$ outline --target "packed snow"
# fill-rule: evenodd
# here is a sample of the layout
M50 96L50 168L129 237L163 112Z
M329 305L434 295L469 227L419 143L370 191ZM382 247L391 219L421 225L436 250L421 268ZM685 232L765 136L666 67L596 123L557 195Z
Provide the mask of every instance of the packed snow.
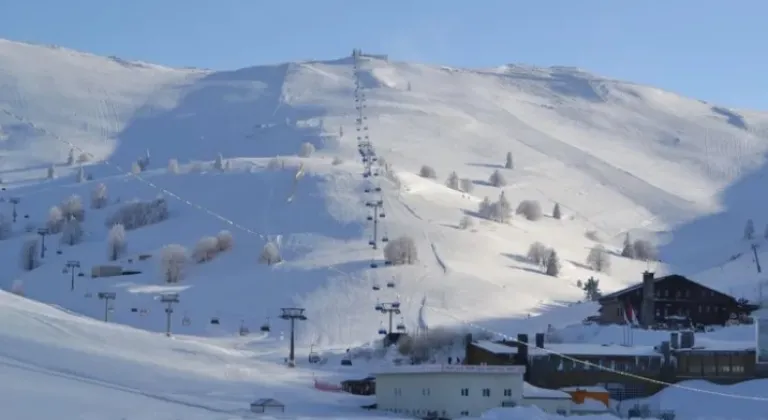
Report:
M384 267L382 250L366 245L372 234L364 204L372 182L364 178L357 153L352 58L251 67L230 71L175 69L72 51L0 40L0 171L3 218L12 229L1 236L0 257L6 268L2 288L35 301L0 293L3 378L3 402L19 419L44 417L43 407L28 401L46 397L66 411L93 418L237 418L255 398L276 398L287 404L291 416L347 418L377 414L360 411L361 398L322 393L312 388L313 376L335 379L367 375L368 365L340 371L337 362L346 349L368 348L386 319L373 310L377 302L399 301L404 315L393 320L414 331L457 325L502 334L545 331L551 325L567 343L619 344L619 332L577 325L597 309L577 284L593 276L606 293L640 281L640 271L679 272L751 300L763 293L749 244L761 245L767 203L756 196L768 143L768 114L727 109L652 88L610 79L571 68L509 65L491 69L454 69L364 57L360 75L367 102L367 133L391 169L378 178L384 202L378 236L413 238L419 259L412 265ZM284 369L289 324L279 319L280 307L303 306L309 319L297 325L299 361L313 349L329 359L328 367ZM73 195L79 196L85 214L76 226L64 222L45 238L45 258L22 251L40 227L51 227L53 206L62 209ZM111 222L135 199L149 205L159 199L167 203L167 215L124 232L110 231ZM619 256L626 235L653 243L663 262L654 265ZM495 202L502 191L514 214L499 223L479 208L485 196ZM557 276L529 254L535 241L558 254ZM160 294L179 293L170 322L174 339L164 338L166 315ZM93 266L112 264L132 275L92 278ZM753 329L723 331L723 340L749 341ZM590 254L600 243L609 262L598 271ZM744 225L751 217L756 225L755 240L743 240ZM542 213L516 210L524 200L537 201ZM213 248L221 236L231 235L231 247ZM655 346L658 336L634 339ZM47 385L24 388L13 384L43 382ZM188 255L173 263L174 248ZM115 292L113 301L98 298L104 292Z

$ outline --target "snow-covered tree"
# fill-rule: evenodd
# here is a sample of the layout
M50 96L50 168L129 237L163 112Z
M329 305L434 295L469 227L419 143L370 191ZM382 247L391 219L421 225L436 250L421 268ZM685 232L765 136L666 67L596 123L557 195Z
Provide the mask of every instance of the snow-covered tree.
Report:
M177 283L183 279L188 260L187 251L182 245L176 244L171 244L164 247L161 252L161 268L164 280L167 283Z
M19 296L24 296L25 294L24 289L24 285L23 280L19 279L15 279L12 283L10 290L10 292Z
M60 240L61 244L72 246L77 244L81 242L84 234L81 223L77 218L71 217L70 219L66 220L62 229Z
M652 261L657 260L657 252L655 248L651 242L647 240L639 239L634 241L633 246L635 255L635 259L646 261Z
M560 207L558 203L555 203L554 208L553 206L552 217L555 219L560 220L562 217L562 215Z
M499 170L495 170L491 175L489 178L489 183L493 186L498 187L502 187L507 185L507 182L503 175Z
M56 176L55 166L53 165L52 165L48 167L47 172L47 179L54 179Z
M755 228L754 223L752 219L748 219L745 226L744 230L744 234L743 236L745 240L753 240L755 235Z
M177 159L170 159L168 163L167 172L173 174L178 174L179 172L179 164Z
M507 169L512 169L514 168L514 164L513 157L511 152L507 152L506 157L506 161L504 167Z
M82 165L78 167L76 174L76 182L81 183L88 181L83 167Z
M532 200L523 200L518 206L516 210L516 214L524 216L527 220L535 221L541 219L542 215L543 215L542 211L541 206L538 201Z
M462 178L460 181L460 190L464 192L469 194L473 192L474 188L474 184L471 179L466 178Z
M484 197L482 201L478 204L478 216L485 218L490 218L492 214L492 208L493 204L488 197Z
M437 177L436 171L432 167L427 165L423 165L420 170L419 175L424 178L434 179L438 178Z
M75 164L75 152L73 148L70 148L67 159L66 164L70 166Z
M221 153L219 153L216 157L216 158L213 165L213 169L220 171L224 171L224 161L223 157Z
M270 170L276 170L281 169L283 166L282 160L277 157L273 157L275 158L270 159L267 164L267 169Z
M131 173L135 175L136 175L141 173L141 169L140 165L136 162L133 162L131 166Z
M30 271L33 270L39 266L39 257L38 252L39 240L35 237L31 237L26 239L22 245L20 258L21 268L26 271Z
M491 209L492 211L491 218L500 223L505 223L509 221L511 213L511 205L507 199L505 193L502 191L496 203L495 202Z
M465 230L471 228L473 225L473 221L471 217L464 215L460 220L458 227L461 229Z
M12 224L11 220L4 215L5 214L0 213L0 240L9 239L12 235Z
M62 211L59 206L52 206L49 210L48 214L48 218L46 224L47 229L50 234L56 234L61 232L63 228L65 219L64 219Z
M598 242L602 242L602 238L600 234L595 230L590 230L585 232L585 237L593 241Z
M540 242L533 242L529 247L527 254L527 258L532 262L538 265L544 266L552 250L542 243Z
M636 255L633 243L629 234L627 233L624 240L623 247L621 252L621 256L627 258L635 259Z
M602 295L599 286L599 280L595 279L594 277L590 277L590 278L580 286L584 292L586 300L591 301L597 301Z
M595 271L609 273L611 264L610 257L606 249L601 245L597 245L591 249L586 259L587 264Z
M124 226L118 223L112 226L109 231L107 240L108 246L108 257L110 261L116 261L125 251L127 247L126 234Z
M559 258L556 251L552 250L549 255L546 262L546 267L545 274L550 276L557 277L559 274L561 268Z
M89 161L90 161L91 157L88 153L84 152L83 152L79 154L77 160L78 163L85 163Z
M259 263L270 265L276 264L282 262L281 254L279 248L276 244L272 242L268 242L263 248L261 253L259 257Z
M108 203L107 187L104 183L100 183L95 186L92 192L91 199L91 208L96 209L100 209L105 207Z
M335 157L334 157L332 161L332 165L336 166L344 163L343 159L337 156Z
M216 237L211 236L207 236L202 238L197 242L193 251L192 256L193 260L197 263L202 263L207 262L213 260L218 253L218 242Z
M298 154L299 157L303 157L304 158L309 157L316 151L315 147L312 143L306 142L300 146L300 148Z
M70 196L62 202L59 206L61 210L63 219L67 220L71 218L74 218L81 222L84 221L85 213L80 196L75 194Z
M233 237L230 231L223 230L218 233L216 237L218 250L222 252L230 250L233 246Z
M402 236L391 240L390 240L384 248L384 259L394 265L403 265L414 264L418 259L418 254L415 242L410 236Z
M454 171L449 174L449 175L446 181L446 186L451 189L455 190L459 190L460 188L460 181L458 176L456 172Z
M164 221L169 217L169 212L167 202L164 197L159 197L154 200L146 202L138 201L132 201L123 205L110 216L106 220L106 226L110 227L118 223L123 225L126 230L130 230Z

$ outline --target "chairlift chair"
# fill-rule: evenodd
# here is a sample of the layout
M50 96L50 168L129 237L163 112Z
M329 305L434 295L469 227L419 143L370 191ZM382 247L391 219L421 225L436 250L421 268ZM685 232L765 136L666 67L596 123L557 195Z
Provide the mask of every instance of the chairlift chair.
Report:
M378 264L374 261L372 260L370 264L370 267L373 268L378 268Z
M375 246L376 244L376 242L372 240L371 239L368 243L370 244L368 245Z
M373 216L367 216L367 220L370 221L372 221L373 220Z
M62 255L63 253L64 252L60 249L55 252L59 255Z
M270 332L271 330L269 323L269 316L266 320L266 322L260 327L260 331L265 332Z
M210 324L215 325L220 325L220 321L218 317L212 317L210 321Z
M385 266L391 266L392 264L392 262L388 260L385 261Z
M250 332L248 328L245 325L244 321L241 320L241 324L239 328L239 335L241 336L245 336L249 334Z
M383 323L379 326L378 333L381 335L385 335L387 334L387 330L383 327Z
M389 241L388 236L383 236L381 240L383 242L387 242Z
M191 325L191 320L187 314L185 312L185 314L182 319L182 324L183 326L187 326Z
M381 212L379 216L381 218L385 218L385 213Z
M383 306L380 304L378 300L377 301L377 302L375 306L375 310L377 311L381 311L383 310Z
M397 323L396 329L401 332L406 330L405 324L403 319L402 318L398 324Z
M390 288L395 288L396 284L395 284L394 280L389 280L387 283L387 287Z

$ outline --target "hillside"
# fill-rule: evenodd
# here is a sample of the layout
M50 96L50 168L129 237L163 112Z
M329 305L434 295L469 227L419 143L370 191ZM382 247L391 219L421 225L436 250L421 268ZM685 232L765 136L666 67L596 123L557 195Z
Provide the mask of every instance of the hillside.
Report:
M717 266L748 247L740 240L744 222L751 216L762 231L765 202L754 198L754 184L762 175L768 114L730 110L649 87L604 78L571 68L539 68L510 65L492 69L468 70L364 58L360 76L366 96L369 134L380 155L390 164L398 182L382 180L384 211L383 233L393 238L406 233L415 239L420 260L414 266L369 269L370 262L383 257L366 246L370 232L363 204L367 182L361 175L354 124L354 77L351 59L254 67L230 71L180 70L63 50L0 40L0 170L7 198L20 197L19 213L30 217L14 224L14 235L3 242L0 252L9 269L2 283L9 290L14 280L23 280L26 296L99 318L104 308L96 298L98 291L117 291L113 321L157 331L165 329L157 293L173 289L182 293L173 329L180 332L216 336L233 334L241 324L255 330L269 316L276 332L285 330L275 319L281 306L306 306L309 320L300 326L300 343L340 348L371 340L383 319L373 309L377 300L401 299L407 329L417 328L420 302L426 297L430 325L472 322L508 333L576 322L595 311L592 305L567 306L584 297L576 282L595 275L606 292L637 281L646 263L613 256L611 274L593 272L584 262L595 242L584 235L594 230L611 252L619 252L625 232L657 242L664 262L655 270L696 272ZM111 205L86 212L84 241L55 253L58 237L48 237L50 247L41 267L24 273L17 262L27 223L42 226L51 206L76 193L87 203L92 190L101 182L108 188ZM151 253L150 260L132 263L142 274L114 279L89 279L90 266L107 262L105 218L121 205L112 200L152 199L162 193L169 199L169 220L128 232L128 251L120 263ZM188 265L183 281L172 287L163 284L158 261L161 247L175 242L192 250L198 239L224 229L234 234L235 248L207 263ZM505 225L475 217L482 197L496 198L502 190L514 207L523 200L539 200L546 217L534 222L517 216ZM550 277L524 256L535 240L557 250L563 266L559 277ZM266 240L279 237L285 262L274 267L257 263ZM71 145L92 156L82 169L94 180L77 183L77 165L65 165ZM79 260L86 272L73 294L62 268L67 260ZM466 195L443 186L451 170L473 181L475 191ZM138 176L128 174L131 164L149 151L149 169ZM491 187L486 180L498 168L508 182L504 188ZM302 143L311 142L318 151L307 159L295 156ZM211 163L220 152L231 165L226 171L212 170ZM436 169L436 181L417 176L422 164ZM374 292L371 286L393 279L397 287ZM464 214L476 221L472 229L457 229ZM565 215L560 221L548 216L557 202ZM166 170L171 158L182 163L178 174ZM281 169L267 169L271 157L281 156ZM514 169L502 168L507 151L514 157ZM55 164L56 179L45 179L49 165ZM300 166L307 175L293 183Z

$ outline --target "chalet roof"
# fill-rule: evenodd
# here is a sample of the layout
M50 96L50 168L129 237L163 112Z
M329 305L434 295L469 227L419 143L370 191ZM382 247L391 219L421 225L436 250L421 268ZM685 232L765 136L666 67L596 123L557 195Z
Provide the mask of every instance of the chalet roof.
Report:
M552 354L563 354L576 357L581 356L660 356L653 346L629 346L614 344L572 343L546 343L543 349L534 346L529 344L528 352L529 356L546 356ZM499 354L512 355L517 354L517 347L481 340L472 344L494 354Z
M670 275L664 276L654 278L654 284L657 284L661 282L674 279L687 281L705 289L710 290L722 295L730 296L723 292L714 288L702 284L681 275L674 274ZM604 295L599 299L600 301L613 298L618 297L642 288L642 282L617 291Z
M272 398L261 398L251 403L251 406L272 407L284 407L285 405L277 400L276 400Z

